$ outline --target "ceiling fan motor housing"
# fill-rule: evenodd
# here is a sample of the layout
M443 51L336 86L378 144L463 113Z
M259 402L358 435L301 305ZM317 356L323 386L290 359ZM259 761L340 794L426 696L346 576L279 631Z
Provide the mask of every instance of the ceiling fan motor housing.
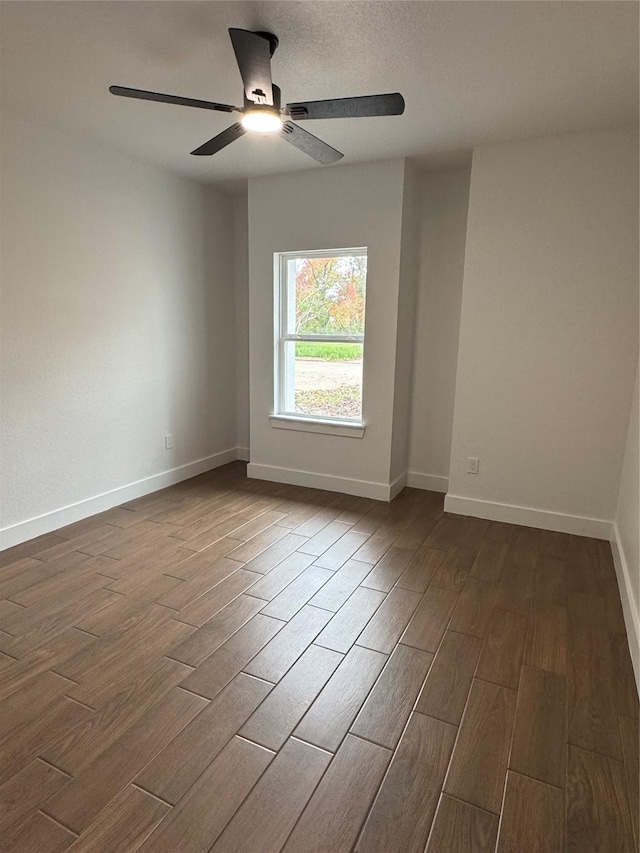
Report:
M273 105L250 100L245 95L244 100L244 110L253 112L262 111L280 114L281 102L281 89L276 85L272 83Z

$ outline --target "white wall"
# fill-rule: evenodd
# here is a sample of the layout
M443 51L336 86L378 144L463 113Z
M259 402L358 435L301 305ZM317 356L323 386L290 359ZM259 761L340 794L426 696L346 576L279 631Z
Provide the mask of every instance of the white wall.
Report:
M233 277L235 297L236 321L236 390L237 444L241 451L243 458L247 458L250 445L249 412L249 294L248 271L248 203L246 194L233 199Z
M250 373L251 475L272 478L287 476L290 483L296 481L295 475L282 475L282 471L305 472L315 477L305 479L305 483L382 497L390 482L393 411L404 172L404 160L321 169L290 175L249 180ZM273 409L273 255L277 252L368 246L368 264L364 364L363 414L366 430L363 439L273 429L268 418Z
M437 172L429 172L419 175L420 197L420 259L415 334L409 455L409 485L446 492L448 484L462 293L470 172L468 168Z
M479 148L473 152L449 490L446 507L452 511L489 515L498 511L503 519L607 537L615 510L637 359L638 333L638 137L632 131L614 130L576 134ZM465 463L468 456L480 457L480 475L465 474ZM530 508L533 512L509 511L508 506Z
M231 202L227 198L40 123L4 113L2 123L2 526L6 528L236 446L235 348ZM4 547L57 526L71 518L65 514L5 532ZM105 507L94 503L74 511L77 518ZM174 450L164 450L164 433L174 434ZM113 497L110 505L128 499Z
M640 367L636 374L635 389L631 409L614 528L612 545L627 628L627 633L639 691L640 687L640 514L639 487L640 470L639 397Z

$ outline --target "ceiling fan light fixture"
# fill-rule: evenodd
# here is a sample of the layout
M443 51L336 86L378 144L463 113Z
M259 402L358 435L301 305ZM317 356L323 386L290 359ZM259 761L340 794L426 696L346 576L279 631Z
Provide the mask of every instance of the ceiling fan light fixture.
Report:
M283 121L279 114L273 109L265 109L255 108L244 112L241 122L242 126L247 130L265 134L274 133L280 131L283 125Z

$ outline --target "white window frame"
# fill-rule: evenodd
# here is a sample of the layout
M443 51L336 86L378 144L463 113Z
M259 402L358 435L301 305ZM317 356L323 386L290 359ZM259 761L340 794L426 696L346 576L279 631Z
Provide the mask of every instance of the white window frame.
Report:
M286 344L300 341L319 342L362 343L364 353L365 334L359 335L328 335L316 334L306 335L290 334L286 332L287 301L295 296L295 290L288 292L287 281L287 267L290 260L330 257L367 256L367 247L322 250L315 250L274 253L274 405L271 426L278 428L293 429L354 437L362 437L364 433L364 424L362 418L343 418L296 413L294 403L285 399L288 389L292 388L292 383L286 381L287 361L285 354ZM365 318L366 314L366 288L365 290Z

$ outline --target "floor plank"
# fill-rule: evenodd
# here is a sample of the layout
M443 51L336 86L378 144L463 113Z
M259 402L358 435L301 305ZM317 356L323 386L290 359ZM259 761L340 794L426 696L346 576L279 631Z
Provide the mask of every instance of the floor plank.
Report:
M217 564L218 560L225 558L231 551L240 546L240 541L229 537L224 537L198 554L187 551L181 551L185 556L177 565L163 566L163 571L168 573L172 576L184 580L190 580L201 574L209 568ZM239 563L235 559L233 563Z
M178 612L176 619L195 627L200 627L239 595L249 589L255 582L259 580L262 576L254 572L238 569Z
M389 659L378 681L363 706L351 728L352 733L390 749L395 748L427 674L433 655L427 652L407 646L398 645Z
M463 518L454 515L444 514L425 541L428 547L445 550L448 550L458 542L461 535L463 524Z
M483 638L488 630L492 615L497 592L496 586L470 576L457 601L449 626L451 630Z
M515 693L507 688L474 679L444 787L446 793L496 814L500 813L507 762L515 709Z
M160 751L136 779L136 784L167 802L175 804L188 790L207 766L225 746L270 692L271 685L240 673L234 678L177 736L167 747Z
M0 787L0 837L9 833L37 811L40 806L45 803L57 792L64 788L70 780L68 776L40 759L36 759Z
M0 783L7 781L30 761L38 756L44 757L52 744L60 737L66 736L78 726L83 724L95 714L89 709L63 695L49 705L45 711L32 717L7 737L0 747Z
M33 558L27 557L4 567L0 575L0 598L13 599L15 595L21 591L36 586L49 578L58 574L58 567ZM2 556L6 552L0 552L0 561Z
M405 629L421 599L420 593L399 588L392 589L356 641L358 644L389 655L393 650Z
M357 532L349 530L314 561L316 566L335 571L342 567L369 538L367 534ZM305 553L314 553L305 547ZM336 525L341 524L337 520Z
M498 589L495 605L499 608L519 613L525 616L529 615L531 604L533 597L535 562L531 565L515 563L509 551Z
M338 509L332 509L328 507L320 507L316 506L315 511L310 517L306 518L294 529L296 534L307 538L311 538L323 530L326 526L337 518L340 513Z
M444 562L437 567L431 585L456 592L461 592L470 574L476 555L475 550L454 545L448 551Z
M15 853L31 851L39 853L62 853L72 844L77 836L58 824L50 818L40 812L36 812L21 824L10 831L0 836L0 853Z
M50 671L57 671L66 660L93 642L94 637L71 628L21 659L9 664L0 674L0 702L20 690L32 680Z
M377 563L362 583L363 587L384 592L389 592L401 576L414 555L414 550L404 549L393 545Z
M266 575L277 566L292 553L298 551L306 543L306 539L295 534L287 534L246 562L245 568L256 573ZM229 552L229 556L234 559L240 559L240 550ZM246 543L247 550L253 540Z
M248 853L279 853L285 841L327 767L331 758L329 753L291 738L274 759L211 849L211 853Z
M31 721L36 714L44 712L53 702L64 694L72 683L68 680L52 672L45 672L42 676L29 682L20 690L0 703L0 743L3 743L10 733Z
M385 655L365 648L354 646L347 654L335 672L294 731L294 736L335 753L388 659Z
M600 595L594 595L581 592L569 591L568 596L568 630L569 646L572 652L586 656L609 656L610 652L605 614Z
M336 521L332 521L297 549L302 552L319 558L344 536L349 533L350 525ZM344 560L348 559L364 541L364 534L354 534L355 540L351 539L344 543L342 549L338 548L326 561L331 564L339 557L341 550L344 554ZM339 561L334 567L339 568ZM332 568L331 565L325 567Z
M631 717L638 720L639 716L639 696L629 650L629 645L626 635L614 634L609 636L609 645L613 663L612 676L615 687L616 703L616 708L619 714Z
M251 594L266 601L270 601L282 592L288 585L311 565L314 559L312 555L308 555L295 551L287 556L274 568L252 587Z
M274 757L273 753L238 737L233 737L198 778L140 849L140 853L175 853L184 849L187 843L189 853L206 853L215 841Z
M507 776L505 800L496 853L564 853L564 792L560 789L509 770Z
M430 548L422 547L414 555L398 580L396 586L422 593L426 591L438 571L444 563L447 555L445 551Z
M615 684L609 662L603 658L593 658L571 653L568 680L569 694L568 743L606 755L618 760L622 761L622 751L616 706Z
M234 532L234 537L242 541L248 541L259 533L273 525L279 523L286 517L286 513L270 509L268 510L257 515L254 519L239 527Z
M228 557L239 562L248 564L253 562L253 566L249 570L258 572L260 570L256 566L258 563L256 558L284 538L290 542L291 548L282 554L282 558L296 549L295 545L297 541L294 536L292 541L290 541L290 534L285 530L276 526L273 526L238 546L227 554Z
M5 631L5 621L12 615L23 610L25 606L17 604L16 602L6 599L2 599L0 602L0 628Z
M312 565L302 573L264 607L261 612L268 616L287 621L293 618L296 614L323 586L334 575L332 571Z
M631 816L636 848L640 848L640 753L638 721L631 718L620 716L619 720L624 761L631 812ZM638 808L634 808L634 804L638 804Z
M129 786L113 799L93 822L69 848L69 853L124 853L137 850L142 843L166 814L171 807L133 786Z
M449 622L459 596L455 591L431 586L425 594L401 638L402 643L425 651L436 652Z
M64 541L64 537L60 535L61 531L56 531L56 533L50 533L12 547L4 550L0 554L0 567L4 567L51 547Z
M603 756L570 745L568 753L566 853L601 853L606 850L618 853L633 853L634 847L630 817L630 811L624 777L623 764Z
M566 564L564 560L545 556L539 560L535 570L533 597L537 600L559 605L566 606L568 602L567 579Z
M525 664L554 672L563 675L567 675L567 658L568 650L567 627L567 609L563 606L537 601L533 601L531 609L531 614L524 660Z
M174 661L162 659L141 678L131 683L109 703L94 713L85 713L85 719L53 739L49 747L40 747L40 755L55 766L68 773L75 776L93 761L124 733L129 727L148 711L189 673L189 668Z
M395 850L405 853L423 853L437 804L457 732L456 727L418 713L413 713L397 748L357 846L358 853L388 853Z
M336 614L331 618L327 625L317 638L316 643L339 652L346 653L351 647L385 598L384 593L363 587L358 587Z
M109 663L101 666L91 676L85 675L80 683L72 687L68 692L69 696L94 708L100 708L111 701L134 680L141 679L153 662L166 653L170 653L175 645L191 632L193 628L177 621L170 619L160 624L144 639L140 639L123 653L119 645L115 643L113 650L117 649L121 653L110 657Z
M308 648L247 721L240 730L240 735L267 748L276 751L281 748L344 658L339 653L313 645Z
M369 564L351 559L344 564L313 597L308 603L321 608L337 612L365 578L372 568Z
M242 594L235 599L199 628L191 633L171 650L170 654L172 658L195 668L229 639L254 616L261 610L265 602L254 597Z
M467 635L447 631L439 648L431 667L416 706L416 711L457 726L460 722L471 686L482 643L480 639Z
M177 610L183 609L242 567L242 564L224 557L220 557L185 581L179 582L177 586L173 586L170 590L157 599L160 605Z
M350 853L366 816L368 809L382 778L391 756L390 752L372 743L347 735L283 849L283 853L310 853L323 850L335 853Z
M353 560L370 564L369 571L371 570L371 565L375 565L387 552L395 542L397 535L393 534L384 534L374 533L379 525L374 525L371 532L373 533L360 548L353 555ZM354 529L356 531L362 529L362 525L355 524Z
M195 693L210 699L214 698L284 626L283 622L257 614L210 655L183 681L181 686Z
M443 793L439 804L425 853L487 853L494 853L498 828L498 819L496 815L444 794Z
M517 690L527 634L528 620L522 614L496 608L491 615L489 627L483 644L476 675L480 679L496 683Z
M256 677L275 683L280 680L305 650L322 631L333 616L330 612L306 605L285 625L243 669L247 673Z
M164 639L164 627L175 613L154 603L141 608L139 603L126 621L100 638L96 638L83 634L84 643L76 653L57 664L55 668L58 673L77 682L84 681L100 676L107 668L120 666L124 655L133 648L139 648L141 644L147 647L156 639ZM181 629L188 633L190 629L185 626Z
M566 772L567 712L567 678L554 673L523 666L517 699L513 738L509 766L520 773L559 788L564 788Z
M504 567L506 560L509 546L508 543L485 539L479 547L478 552L471 569L470 576L492 584L498 584L502 576Z
M154 706L93 762L67 784L62 790L46 803L44 812L75 832L82 832L97 816L116 794L134 778L207 704L202 698L176 688Z

